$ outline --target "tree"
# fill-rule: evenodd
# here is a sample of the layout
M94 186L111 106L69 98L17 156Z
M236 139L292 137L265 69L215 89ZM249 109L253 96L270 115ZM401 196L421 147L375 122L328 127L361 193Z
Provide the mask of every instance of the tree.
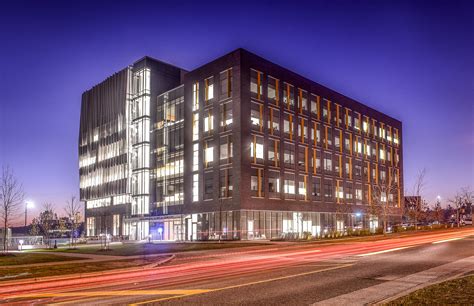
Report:
M414 183L412 193L413 197L408 197L409 205L415 209L411 210L411 208L408 213L410 215L414 218L415 222L415 230L417 230L417 225L419 220L421 219L426 207L426 202L422 201L422 194L426 184L425 178L426 176L426 170L424 167L417 175Z
M394 205L394 195L398 193L398 185L396 181L396 175L395 168L389 167L386 175L380 177L378 184L374 185L372 189L372 196L369 208L369 211L372 216L376 216L382 219L383 223L383 232L386 233L388 225L388 217Z
M434 207L434 214L436 221L441 224L442 223L444 218L443 211L443 210L441 206L440 200L438 199Z
M37 218L34 218L32 221L29 232L31 236L38 236L40 233L40 229L39 227Z
M460 211L463 206L466 205L466 206L471 203L471 200L473 196L473 194L470 188L471 187L463 187L465 188L461 188L461 190L456 193L454 197L448 200L449 202L453 204L455 209L456 215L456 222L458 227L460 227Z
M44 203L43 206L43 211L40 213L39 218L39 222L40 228L42 233L45 238L48 247L50 247L50 232L53 226L53 222L55 218L55 214L53 210L53 205L50 203Z
M82 207L79 201L76 200L75 196L71 196L71 200L67 201L65 209L64 209L67 216L68 217L71 224L71 233L70 237L71 241L70 243L70 247L74 247L75 245L75 237L78 224L80 222L81 216L81 211Z
M4 253L8 252L8 248L7 237L8 228L14 220L20 216L24 198L24 193L23 188L21 184L16 178L10 168L8 167L2 167L2 171L0 179L0 220L2 223L4 229L3 234L3 251Z

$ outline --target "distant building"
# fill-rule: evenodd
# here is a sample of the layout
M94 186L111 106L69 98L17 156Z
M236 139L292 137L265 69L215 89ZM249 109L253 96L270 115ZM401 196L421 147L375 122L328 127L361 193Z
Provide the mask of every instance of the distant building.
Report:
M242 49L239 49L189 72L146 56L82 94L79 146L80 197L86 204L86 230L88 236L109 234L130 239L145 239L150 235L155 239L171 240L240 239L269 239L290 233L300 235L311 232L314 236L327 229L343 229L357 225L368 226L374 219L369 212L377 187L393 182L395 188L376 196L376 202L388 203L390 219L400 220L403 196L402 123L395 119Z

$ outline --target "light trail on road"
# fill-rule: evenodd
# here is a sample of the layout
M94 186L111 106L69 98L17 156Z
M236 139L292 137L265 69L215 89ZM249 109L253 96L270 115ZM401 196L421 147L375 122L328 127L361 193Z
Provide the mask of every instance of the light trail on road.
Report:
M361 257L392 252L425 244L434 244L462 239L474 234L474 229L457 230L415 234L409 236L380 240L356 242L347 241L324 244L308 243L289 245L280 248L276 247L253 250L231 251L222 250L207 255L187 256L192 262L184 262L186 257L173 264L155 268L140 269L116 273L112 271L108 273L81 278L59 277L48 280L40 280L36 282L29 280L0 283L0 298L4 300L9 299L9 304L28 304L28 300L34 299L36 303L56 303L60 302L73 303L85 302L84 298L88 297L96 301L101 297L108 296L113 297L119 295L120 297L143 296L137 293L146 290L151 290L147 296L174 295L180 296L181 294L165 290L177 290L176 287L187 287L179 290L202 290L192 294L200 294L218 289L214 288L186 288L194 284L219 279L224 282L234 278L253 277L257 274L292 267L297 267L303 264L361 256ZM11 299L20 299L15 302Z

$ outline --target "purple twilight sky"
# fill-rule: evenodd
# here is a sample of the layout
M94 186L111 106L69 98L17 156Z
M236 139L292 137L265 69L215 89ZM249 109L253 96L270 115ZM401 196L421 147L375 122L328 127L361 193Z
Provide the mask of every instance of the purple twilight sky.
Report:
M61 214L64 202L72 195L78 195L78 158L77 147L81 93L144 55L148 55L187 69L195 68L238 47L243 47L287 68L403 121L405 189L410 190L417 172L425 167L427 171L426 199L432 202L439 193L445 201L461 186L473 185L474 179L474 1L310 1L306 2L246 1L174 1L167 3L155 1L57 1L10 1L3 3L0 12L0 77L0 164L9 164L24 185L27 197L39 205L44 202L53 202Z

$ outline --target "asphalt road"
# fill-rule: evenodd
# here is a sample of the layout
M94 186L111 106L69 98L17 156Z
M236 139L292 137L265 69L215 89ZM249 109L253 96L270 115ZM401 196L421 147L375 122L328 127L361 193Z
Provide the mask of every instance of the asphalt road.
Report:
M319 245L315 244L276 245L183 255L170 264L154 269L75 280L58 280L40 283L24 283L20 286L10 286L0 285L0 296L4 302L12 305L61 303L66 304L247 304L257 305L288 304L311 304L381 284L436 267L474 256L474 230L470 228L459 231L441 232L416 235L402 238L365 242L349 242Z

